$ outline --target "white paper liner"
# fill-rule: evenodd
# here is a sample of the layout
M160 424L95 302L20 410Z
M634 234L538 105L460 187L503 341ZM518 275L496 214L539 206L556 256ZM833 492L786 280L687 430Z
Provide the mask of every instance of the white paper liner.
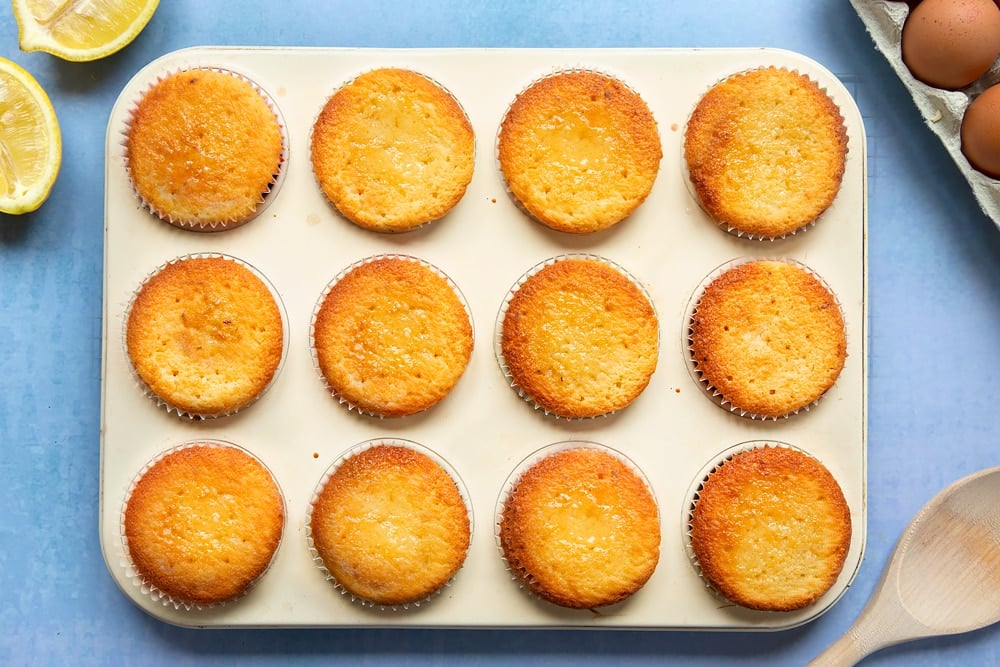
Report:
M566 74L577 73L591 73L611 79L633 93L646 104L645 100L636 88L630 85L619 75L593 67L582 66L571 66L555 67L552 71L529 82L521 88L505 109L494 138L494 163L495 167L508 198L522 214L534 222L548 229L562 233L586 236L610 229L627 219L645 202L640 203L634 210L620 219L601 228L589 231L577 232L558 229L547 224L532 213L525 206L510 188L500 161L499 152L501 131L513 104L527 91L544 80ZM647 108L655 123L655 116L647 103ZM657 173L650 187L651 192L659 173ZM658 135L660 124L656 123ZM659 137L662 149L662 137Z
M242 592L233 598L208 604L199 603L176 598L149 583L135 565L132 559L125 528L125 517L127 506L135 487L144 475L156 464L170 455L185 449L196 447L224 447L238 450L254 460L267 472L275 486L282 501L282 512L286 525L288 514L284 495L272 471L255 455L243 447L229 441L214 439L199 439L188 441L164 450L146 463L133 477L124 495L119 512L120 538L119 564L125 571L126 577L132 585L138 588L142 594L166 607L171 607L176 610L195 611L220 608L241 600L266 576L278 553L284 540L285 525L282 526L281 536L268 565Z
M917 80L903 63L901 49L901 32L910 10L908 3L890 0L849 0L863 22L878 51L882 53L900 80L908 90L926 125L937 136L967 181L981 209L1000 227L1000 180L989 177L973 168L962 152L960 134L961 121L970 102L984 90L1000 81L1000 59L985 74L965 89L954 91L938 89Z
M681 516L681 533L684 537L684 548L689 561L705 588L723 604L730 605L735 604L714 587L703 574L699 561L693 549L691 527L694 511L705 483L710 476L738 455L767 447L773 447L789 449L820 462L816 457L799 447L777 440L751 440L736 444L724 450L706 464L694 477L685 497L685 503ZM789 612L778 612L758 610L741 607L745 611L762 614L784 614Z
M129 297L127 302L123 307L121 340L133 379L141 392L155 402L157 406L178 417L194 421L213 419L231 416L252 406L274 385L280 375L288 355L289 345L289 324L286 309L280 294L271 282L261 271L242 259L222 253L207 253L188 254L176 257L160 265L147 274ZM175 406L151 390L138 374L129 354L127 346L127 329L132 305L139 294L152 277L156 275L168 265L187 260L202 258L220 258L237 263L250 271L267 287L277 306L281 319L283 344L281 358L270 381L254 399L236 409L220 413L203 413L187 411Z
M133 101L125 126L121 130L121 139L122 163L131 188L141 207L155 217L180 229L202 232L221 232L231 230L241 226L260 216L277 195L284 178L289 158L289 141L285 122L282 114L273 97L249 75L240 72L229 66L224 67L206 64L186 66L162 72L152 79L138 98ZM227 221L191 221L176 219L167 211L160 211L145 199L135 186L128 164L128 135L132 116L144 96L163 80L173 75L197 70L205 70L228 74L247 83L257 92L273 114L278 125L282 144L281 154L270 184L261 193L254 211L244 218Z
M776 421L790 418L794 415L811 410L836 386L836 381L821 395L813 401L797 409L778 416L757 414L734 404L713 386L698 369L691 347L691 324L698 305L707 287L726 272L745 263L763 261L782 262L793 265L807 272L820 282L834 300L841 313L842 319L846 322L844 310L836 293L823 278L805 264L788 257L769 257L765 258L741 257L722 264L705 277L692 294L687 304L682 322L682 344L685 364L692 379L715 404L732 413L753 420ZM849 357L852 342L847 339L847 356ZM845 338L847 333L845 325Z
M692 182L685 152L685 143L682 139L680 143L680 163L683 182L691 198L712 222L721 229L737 237L759 242L778 241L791 237L800 232L804 232L813 227L826 216L829 207L823 211L815 218L794 229L779 235L763 235L745 231L727 221L721 220L713 216L704 206ZM766 67L747 69L735 72L714 82L705 89L689 112L683 127L682 137L686 136L688 124L695 109L705 95L716 86L729 79L766 68ZM804 76L817 85L833 102L833 98L829 91L813 78L807 74L798 70L785 67L775 67L777 69L798 74ZM849 134L845 134L848 142L845 147L845 162L851 149ZM841 123L846 127L846 120L838 106L838 112ZM842 182L838 187L838 197L839 189L843 186Z
M638 289L653 310L657 323L657 351L660 347L659 318L655 304L649 292L639 280L618 263L599 255L587 253L568 253L552 257L537 264L524 273L514 284L507 293L499 309L495 324L494 335L494 353L501 371L511 388L527 403L537 411L554 418L571 421L579 421L606 418L628 407L613 410L599 415L578 417L562 415L552 411L540 404L526 391L517 384L507 364L502 350L503 326L509 305L516 292L532 277L545 268L563 260L587 260L600 262L618 271Z
M539 448L520 461L507 477L501 489L496 502L494 517L494 537L497 549L509 577L530 598L549 604L555 604L532 591L525 582L522 576L515 572L504 553L500 536L505 504L517 487L523 475L540 462L548 457L562 452L581 449L592 449L611 455L624 464L643 484L652 498L659 514L660 505L652 485L640 467L630 458L620 451L598 442L574 439L557 442ZM587 613L593 613L594 609L587 609Z
M328 95L324 99L318 110L314 113L309 130L309 141L310 165L313 140L316 124L322 112L332 97L354 83L360 76L384 69L398 69L413 73L425 79L436 86L453 100L462 113L471 128L474 126L464 106L455 94L446 86L437 79L430 75L407 66L386 66L384 67L374 67L358 72L354 76L340 84ZM403 228L374 228L354 220L342 212L336 204L326 194L313 169L313 178L324 199L337 214L341 218L361 228L374 233L392 235L413 232L424 228L446 217L453 208L438 216L420 223ZM473 135L473 153L471 157L473 165L475 165L477 149L476 135ZM455 203L456 207L468 191L468 183L462 197Z
M453 280L438 267L418 257L406 254L390 253L369 256L355 262L343 269L327 284L313 308L309 328L309 347L314 369L326 391L350 412L353 411L359 414L381 419L388 418L400 418L413 415L403 415L399 417L390 417L374 411L365 409L341 395L328 381L321 369L316 348L315 327L318 314L330 292L337 283L358 267L380 260L389 259L412 261L430 270L445 281L455 294L467 315L472 333L472 348L475 349L475 326L470 305L461 290ZM424 412L433 408L437 403L417 413ZM459 381L454 385L448 393L453 392ZM446 396L440 400L445 400Z
M304 531L307 548L315 565L335 590L355 604L381 611L399 612L412 611L424 606L440 596L443 591L452 586L462 569L461 567L440 587L425 597L411 602L393 605L373 601L355 594L345 588L334 576L326 566L314 543L311 527L313 509L323 489L340 466L353 456L370 449L378 447L404 447L425 455L441 468L453 481L466 507L469 521L469 545L471 545L475 532L474 517L472 503L466 485L454 467L437 452L414 441L400 438L384 437L370 439L357 444L341 454L327 469L315 488L308 505L304 521Z

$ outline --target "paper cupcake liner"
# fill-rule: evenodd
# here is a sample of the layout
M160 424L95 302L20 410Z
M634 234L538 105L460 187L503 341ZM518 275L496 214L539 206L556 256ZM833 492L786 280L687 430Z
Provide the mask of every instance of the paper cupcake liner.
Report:
M536 450L520 461L512 470L501 487L495 506L494 517L494 537L498 554L507 572L509 579L517 584L518 588L531 598L549 604L554 604L534 592L524 580L531 575L517 573L508 561L501 542L501 529L505 505L517 487L523 475L547 457L567 451L582 449L592 449L609 454L624 464L645 486L657 507L658 514L660 505L652 485L640 467L631 459L623 453L606 445L594 441L584 440L566 440L547 445Z
M313 116L309 131L309 149L311 155L315 126L322 112L332 97L342 90L351 85L360 77L366 74L383 69L398 69L413 73L425 79L437 87L451 98L462 112L470 127L474 127L465 107L454 93L438 79L424 72L413 69L407 66L380 66L366 69L358 72L352 77L339 84L323 101ZM334 202L329 199L313 169L313 178L324 199L339 216L362 229L379 234L403 234L423 229L447 216L452 209L430 220L401 229L374 229L354 221L341 211ZM474 135L472 161L475 165L477 149ZM468 184L463 197L468 191Z
M685 143L684 139L691 116L704 95L718 85L732 78L763 69L767 69L772 66L762 66L742 70L721 78L706 87L689 112L684 124L680 146L680 161L682 179L689 195L711 222L733 236L759 242L773 242L792 237L801 232L805 232L816 225L829 212L838 197L835 197L830 206L813 219L806 222L797 228L783 234L772 236L747 232L728 222L715 218L705 207L692 182L685 153ZM793 68L783 67L773 67L778 69L804 76L817 85L833 101L830 91L806 73ZM848 132L845 148L845 160L851 149L850 137ZM842 125L846 128L846 120L838 106L838 114ZM841 182L840 190L844 186Z
M260 459L245 448L229 441L214 439L199 439L185 442L160 452L145 464L132 478L124 494L119 515L120 548L119 555L119 566L124 569L127 580L145 596L165 607L186 611L198 611L221 608L239 601L248 595L268 573L275 560L284 540L285 526L269 563L265 569L237 595L228 599L208 604L194 602L174 597L150 583L134 564L128 544L125 527L125 517L128 503L137 484L152 467L168 456L185 449L196 447L222 447L236 449L259 463L268 473L275 485L282 500L283 517L288 517L284 494L273 473Z
M691 377L702 389L704 394L720 407L733 414L753 420L772 421L787 419L796 414L807 412L816 406L836 385L836 381L820 396L810 403L782 415L775 416L758 414L734 404L706 379L698 369L691 346L691 324L702 296L708 286L727 271L745 263L759 261L778 261L791 264L806 271L820 282L833 298L845 322L844 310L836 293L822 277L803 263L786 257L741 257L729 261L716 268L699 284L688 301L683 318L682 343L685 364ZM850 340L847 341L848 357L850 356Z
M566 74L579 73L590 73L609 78L613 80L638 97L645 103L645 99L637 89L627 83L622 76L593 67L580 65L556 67L551 71L530 81L521 88L504 110L494 138L494 164L501 183L508 198L525 217L549 230L566 234L585 236L614 228L633 214L638 207L629 214L601 229L588 232L575 232L557 229L552 227L540 219L525 207L521 201L511 190L501 165L499 153L500 137L504 124L514 103L527 91L541 82L551 78ZM652 108L649 113L653 115Z
M385 612L410 612L428 604L440 596L443 591L451 587L459 575L464 564L439 588L423 598L410 602L392 605L373 601L355 594L343 586L328 569L315 546L311 528L313 509L322 491L333 475L348 459L367 450L383 446L407 448L427 456L445 472L455 484L468 512L470 536L466 554L466 558L475 533L473 507L467 487L455 468L437 452L414 441L398 438L387 437L370 439L359 443L339 455L324 473L311 496L304 521L304 531L307 548L313 562L324 577L341 596L362 607Z
M680 518L685 552L692 567L706 589L723 604L730 605L734 604L712 585L704 575L699 561L693 547L691 526L694 514L701 492L709 478L725 465L741 454L769 447L789 449L822 463L819 459L800 447L777 440L751 440L742 442L725 449L707 463L694 477L685 497L686 501ZM747 607L739 607L743 612L757 614L789 613L758 610Z
M369 256L353 263L341 271L327 284L313 308L309 328L309 349L315 371L326 391L350 412L381 419L394 418L359 406L342 395L332 386L322 372L316 348L315 331L316 320L319 312L331 290L340 280L359 267L377 260L390 259L397 259L415 262L430 270L446 281L462 305L472 328L473 350L475 346L475 327L471 309L467 300L461 290L451 278L436 266L422 259L411 255L390 253ZM433 405L420 412L424 412L434 407Z
M213 419L231 416L250 407L266 394L275 383L280 375L288 355L289 345L289 322L285 306L280 294L267 277L259 270L247 262L234 256L222 253L207 252L181 255L162 264L147 274L129 297L123 308L121 336L121 342L133 380L140 391L162 409L183 419L197 421ZM187 260L201 258L220 258L237 263L252 272L268 289L275 301L281 318L283 337L281 359L270 381L251 401L233 410L217 413L205 413L186 411L172 404L167 400L155 393L139 375L128 351L127 342L127 329L132 306L141 291L150 280L168 265Z
M274 199L284 180L289 154L289 141L285 122L282 114L273 97L250 76L227 66L201 65L192 64L163 72L154 77L133 102L121 134L122 164L129 182L129 186L142 208L162 221L184 230L203 232L220 232L235 229L259 217ZM131 125L131 118L144 96L158 84L168 77L185 72L203 70L228 74L249 84L260 96L275 117L281 137L282 148L278 164L270 182L261 193L254 210L246 217L230 220L192 221L178 219L172 216L169 211L160 211L143 197L135 185L128 163L128 135Z
M605 418L616 414L620 409L593 416L574 417L561 415L550 410L539 403L530 394L517 384L505 359L502 348L503 326L510 302L518 290L532 277L545 268L564 260L580 259L600 262L618 271L632 283L640 292L650 305L658 322L659 317L651 295L642 283L623 267L615 262L599 255L587 253L569 253L552 257L537 264L522 275L509 290L499 309L494 328L494 353L500 369L509 385L522 399L534 409L549 417L570 421L581 421ZM657 346L659 349L659 327L657 333Z

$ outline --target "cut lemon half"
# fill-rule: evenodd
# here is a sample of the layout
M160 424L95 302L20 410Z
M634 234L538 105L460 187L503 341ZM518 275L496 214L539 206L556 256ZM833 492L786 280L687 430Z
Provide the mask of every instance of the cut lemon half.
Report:
M24 51L43 51L70 61L91 61L113 54L134 40L151 18L158 4L158 0L13 0L14 15L19 27L19 46Z
M16 64L0 56L0 212L18 214L34 211L47 199L60 169L62 155L60 130L56 114L46 93L32 75Z

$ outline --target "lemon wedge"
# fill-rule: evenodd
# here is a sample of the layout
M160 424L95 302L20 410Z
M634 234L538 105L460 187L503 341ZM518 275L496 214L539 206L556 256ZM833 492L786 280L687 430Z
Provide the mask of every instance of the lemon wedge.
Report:
M91 61L113 54L134 40L151 18L158 4L158 0L13 0L14 15L19 27L19 46L24 51L43 51L70 61Z
M0 213L20 214L34 211L47 199L60 169L62 153L60 130L56 114L46 93L30 73L11 61L0 57Z

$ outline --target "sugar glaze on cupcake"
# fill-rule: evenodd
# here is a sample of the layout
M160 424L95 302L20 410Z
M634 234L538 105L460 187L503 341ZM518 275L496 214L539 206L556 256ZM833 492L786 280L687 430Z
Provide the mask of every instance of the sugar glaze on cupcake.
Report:
M157 216L179 227L198 230L226 230L246 222L256 215L277 181L284 160L285 144L282 126L269 98L248 79L232 72L213 68L195 68L164 75L151 85L140 97L130 115L124 137L125 166L134 190L143 205Z
M702 208L719 224L732 233L754 239L774 239L784 237L812 224L832 204L840 189L846 163L848 138L842 114L830 96L806 75L776 67L764 67L732 75L711 87L699 100L687 123L684 139L684 156L691 185Z
M630 215L648 197L659 170L662 151L656 121L642 97L615 77L589 70L564 70L540 79L519 94L508 109L499 131L497 151L499 165L511 194L530 215L548 227L570 233L589 233L609 228Z

